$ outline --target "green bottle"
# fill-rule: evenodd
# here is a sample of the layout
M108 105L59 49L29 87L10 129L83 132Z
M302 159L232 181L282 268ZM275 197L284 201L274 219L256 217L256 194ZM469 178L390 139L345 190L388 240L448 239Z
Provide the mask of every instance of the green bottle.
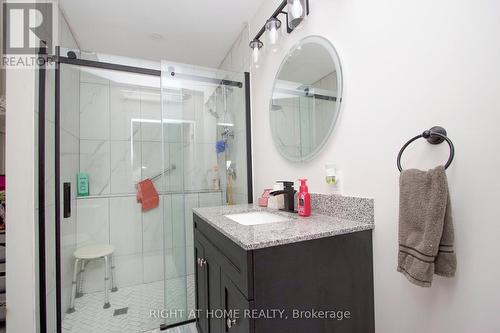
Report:
M78 173L77 176L77 196L81 197L84 196L88 196L89 194L89 175L86 173Z

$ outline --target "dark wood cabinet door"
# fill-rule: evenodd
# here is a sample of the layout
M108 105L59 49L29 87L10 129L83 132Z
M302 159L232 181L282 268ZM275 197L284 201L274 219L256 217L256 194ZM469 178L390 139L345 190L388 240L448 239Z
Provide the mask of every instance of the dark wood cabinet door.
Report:
M208 321L209 333L216 333L223 332L224 326L224 318L219 315L216 311L220 311L222 308L221 293L221 267L218 260L220 253L216 251L209 242L205 247L205 257L207 262L205 268L207 276L207 300L209 313L208 316Z
M229 278L222 271L221 278L221 287L222 307L227 315L224 324L222 332L235 333L247 333L254 332L253 323L253 319L249 318L247 311L253 309L253 302L247 300L244 296Z
M199 333L209 333L208 328L208 319L207 315L208 303L208 295L207 276L205 266L206 268L205 250L203 245L195 238L194 244L195 266L195 279L196 289L195 293L196 307L199 311L196 321L197 328Z

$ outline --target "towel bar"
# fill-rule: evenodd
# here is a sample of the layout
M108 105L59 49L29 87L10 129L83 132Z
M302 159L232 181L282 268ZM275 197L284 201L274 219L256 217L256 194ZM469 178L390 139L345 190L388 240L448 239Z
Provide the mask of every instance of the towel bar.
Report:
M453 160L454 156L454 150L455 152L454 146L451 140L447 136L447 132L443 127L439 126L435 126L430 129L423 132L423 133L416 136L411 139L403 146L399 152L397 159L397 166L400 172L402 171L401 162L401 157L405 149L414 141L420 138L425 138L429 143L434 144L439 144L445 141L448 143L450 150L450 155L446 164L444 165L446 170L451 164Z

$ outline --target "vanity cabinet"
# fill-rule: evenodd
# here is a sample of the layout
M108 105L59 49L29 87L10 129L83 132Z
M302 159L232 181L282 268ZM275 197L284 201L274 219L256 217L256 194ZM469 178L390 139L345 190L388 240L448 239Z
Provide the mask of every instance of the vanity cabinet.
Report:
M194 226L196 307L199 311L197 327L199 333L251 333L266 333L293 332L322 333L320 332L367 333L374 332L372 241L371 230L362 231L268 247L246 250L224 235L195 213L193 220ZM316 318L320 313L330 318Z

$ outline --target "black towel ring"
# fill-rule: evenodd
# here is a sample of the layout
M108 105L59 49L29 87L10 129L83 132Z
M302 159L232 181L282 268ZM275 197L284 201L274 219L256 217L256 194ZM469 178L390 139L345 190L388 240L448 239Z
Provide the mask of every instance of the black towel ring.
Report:
M447 134L446 130L442 127L438 126L434 126L429 130L424 131L422 134L416 136L411 139L403 146L399 152L397 159L397 166L400 172L402 171L401 162L401 157L405 149L414 141L420 138L425 138L429 143L434 144L439 144L445 141L448 143L450 150L450 154L447 163L444 165L446 170L451 164L453 160L454 156L454 150L455 152L454 146L451 140L446 136Z

